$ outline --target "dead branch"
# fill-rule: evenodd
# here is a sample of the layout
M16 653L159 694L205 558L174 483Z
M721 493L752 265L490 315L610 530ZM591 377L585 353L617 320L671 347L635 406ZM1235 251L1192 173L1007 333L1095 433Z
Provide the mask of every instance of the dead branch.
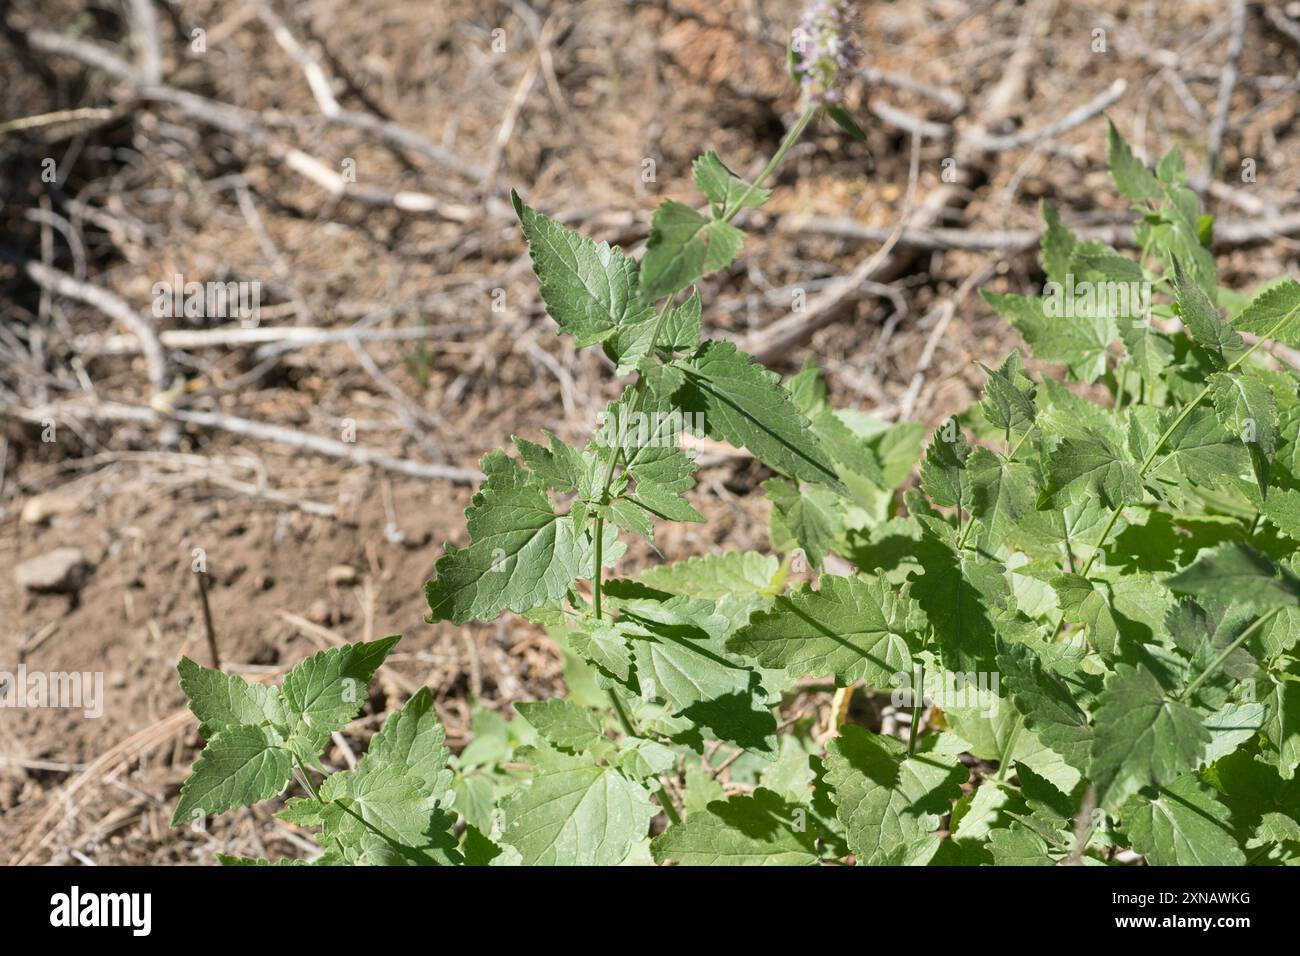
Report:
M30 423L38 423L49 420L86 419L100 421L126 421L152 425L183 424L212 429L345 460L360 465L372 465L387 470L420 478L442 480L464 484L475 484L484 477L478 470L418 462L395 457L360 446L279 426L218 413L192 410L177 410L164 414L148 407L112 402L89 403L63 402L32 409L10 406L3 410L11 416Z

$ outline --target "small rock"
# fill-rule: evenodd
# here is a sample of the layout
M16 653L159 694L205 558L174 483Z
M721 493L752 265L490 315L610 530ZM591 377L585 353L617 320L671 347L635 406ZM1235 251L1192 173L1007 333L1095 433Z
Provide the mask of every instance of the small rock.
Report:
M355 585L358 580L358 573L353 567L343 564L339 564L330 568L327 573L327 578L330 584L341 587Z
M20 586L34 592L77 592L92 568L82 551L74 547L62 547L23 562L16 569L16 578Z
M82 497L63 492L51 492L31 497L24 503L21 514L21 522L31 525L42 525L53 517L72 514L82 509L84 501Z
M314 623L324 626L330 623L332 616L330 605L324 599L316 599L309 607L305 615L306 618Z

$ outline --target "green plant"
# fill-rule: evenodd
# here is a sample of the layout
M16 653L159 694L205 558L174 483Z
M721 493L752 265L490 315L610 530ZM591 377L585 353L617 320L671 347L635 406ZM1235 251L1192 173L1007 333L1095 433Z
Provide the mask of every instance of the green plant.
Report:
M621 372L637 374L585 448L515 439L518 458L494 450L481 461L485 479L466 514L470 544L446 549L426 590L432 620L465 624L513 612L546 627L566 652L567 697L515 706L523 721L477 709L471 745L452 758L424 690L393 715L355 768L312 782L323 746L360 708L366 683L397 638L322 652L292 670L278 692L182 661L182 683L209 743L183 788L174 823L281 795L296 770L308 796L290 799L280 816L319 829L325 862L799 864L1030 864L1123 862L1127 850L1154 864L1295 862L1300 856L1300 560L1300 390L1293 369L1264 359L1266 345L1300 346L1300 284L1285 278L1248 299L1218 287L1206 220L1174 151L1148 171L1111 127L1110 158L1114 183L1140 213L1137 263L1100 242L1079 240L1045 207L1047 296L984 295L1022 333L1036 360L1092 387L1087 397L1045 374L1032 377L1016 351L988 375L983 401L938 428L907 491L922 439L920 428L834 408L812 365L784 383L727 342L700 340L699 278L730 263L742 243L735 214L768 198L763 184L818 106L805 115L760 178L746 184L706 153L693 168L707 211L670 201L659 206L641 265L556 223L513 197L549 314L581 346L600 345ZM687 499L696 465L676 442L684 424L746 449L778 475L766 482L775 555L728 552L650 568L634 580L607 577L624 550L620 533L652 539L659 521L703 521ZM894 708L895 733L840 719L855 685ZM830 728L805 706L837 687Z

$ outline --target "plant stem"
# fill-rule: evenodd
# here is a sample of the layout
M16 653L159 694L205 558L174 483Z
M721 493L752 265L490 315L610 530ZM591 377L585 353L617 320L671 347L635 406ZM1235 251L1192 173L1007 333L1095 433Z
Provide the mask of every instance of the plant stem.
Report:
M817 108L809 108L803 113L786 135L776 152L762 171L740 196L733 207L725 211L721 221L730 222L739 212L754 192L758 190L766 180L776 169L789 151L795 144L817 112Z
M919 660L918 676L918 686L913 688L912 717L909 732L908 749L909 755L914 753L921 713L925 698L924 688L925 672L924 660ZM933 630L927 629L920 651L922 654L927 649Z
M637 737L636 729L615 690L611 687L607 691L611 703L627 736ZM681 824L681 818L666 788L661 781L661 789L656 793L660 803L672 824Z
M974 525L974 516L968 513L965 523L962 528L956 547L956 551L960 552L964 547L971 530Z
M1024 433L1020 437L1007 456L1007 462L1013 461L1020 448L1024 442L1037 426L1036 423L1031 423Z
M995 780L1000 783L1005 779L1017 739L1023 723L1023 715L1017 712L1006 742L1002 755L999 762L999 766Z
M676 825L680 825L682 821L671 797L668 793L666 788L661 781L659 790L657 794L659 801L669 819L671 824Z
M597 515L594 522L594 558L593 581L593 615L599 621L602 616L602 573L604 518Z
M921 709L924 698L924 662L920 662L918 674L920 686L913 689L913 696L911 720L909 729L908 750L909 755L914 754L919 722L921 715Z
M303 783L311 795L318 802L322 802L318 788L312 782L308 769L300 757L295 753L292 754L295 763L299 769Z
M611 686L607 691L609 698L623 728L626 735L631 736L637 736L635 728L621 701L614 690Z
M593 615L598 621L602 616L603 532L604 528L604 517L596 514L594 521ZM604 505L608 503L608 497L615 470L622 456L623 448L623 437L622 429L624 422L620 422L618 440L605 470L599 504ZM654 355L664 322L672 302L672 297L667 297L661 307L651 336L649 354ZM643 392L643 378L639 375L631 413L635 414L638 410Z
M1235 640L1223 650L1179 696L1180 701L1190 697L1208 678L1214 674L1227 658L1251 636L1283 609L1279 606L1272 609L1259 617Z

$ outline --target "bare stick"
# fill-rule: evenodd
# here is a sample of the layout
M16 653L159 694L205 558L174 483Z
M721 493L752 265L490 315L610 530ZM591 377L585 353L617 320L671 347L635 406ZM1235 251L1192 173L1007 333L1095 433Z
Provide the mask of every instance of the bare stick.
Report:
M1282 10L1265 3L1262 8L1264 15L1273 26L1297 45L1300 46L1300 25L1290 20Z
M80 120L105 120L115 116L115 111L107 108L92 107L63 110L16 119L0 124L0 134L15 131Z
M418 462L387 455L364 447L283 427L217 413L185 410L173 411L165 415L151 408L111 402L93 404L69 402L50 405L36 409L7 408L10 414L25 421L36 422L51 418L89 419L103 421L130 421L148 424L180 423L218 430L287 446L420 478L444 480L471 485L482 480L483 474L476 470Z
M919 175L920 149L920 136L913 134L908 185L903 202L903 213L893 232L876 252L860 263L850 275L818 296L805 313L791 315L774 323L754 335L745 345L745 350L762 362L769 362L799 344L808 340L817 330L831 323L837 316L841 305L873 275L887 259L912 215Z
M25 272L40 286L61 295L90 305L121 324L135 336L145 357L150 383L155 396L163 394L168 386L168 364L165 353L151 324L143 315L114 293L102 288L80 281L69 275L30 259L24 263Z
M97 45L49 31L34 29L26 33L32 48L45 52L69 56L103 70L133 87L136 94L144 98L178 106L188 115L237 137L247 139L292 170L337 197L345 197L370 205L390 206L406 212L435 215L452 221L465 222L479 215L478 211L462 205L444 202L426 193L361 186L348 181L329 164L279 140L268 132L258 114L160 83L152 84L121 58ZM360 114L347 117L341 113L329 119L360 127L387 128L385 124ZM509 212L499 200L488 208L492 214Z
M190 330L185 329L165 330L158 334L159 342L168 349L189 350L208 348L236 348L262 345L281 346L285 349L344 343L351 341L405 341L431 339L446 335L446 330L435 326L392 329L329 329L317 327L277 326L260 326L255 328L242 328ZM87 336L77 338L74 343L79 351L93 351L103 354L129 354L141 351L141 342L133 334L103 338Z
M161 56L157 23L152 0L128 0L128 11L133 44L136 49L136 57L140 73L147 82L152 83L160 82L162 78Z
M1201 183L1202 187L1214 178L1224 135L1227 127L1231 100L1238 77L1238 66L1242 50L1246 15L1246 0L1235 0L1231 15L1231 31L1213 119L1208 133L1207 166L1204 179Z
M1045 126L1021 131L1003 136L996 136L980 133L971 135L970 139L980 148L988 152L1001 152L1035 144L1043 140L1053 138L1079 126L1098 115L1121 98L1128 87L1124 79L1117 79L1103 92L1058 120Z
M333 93L330 80L316 57L302 45L265 0L260 0L256 4L257 13L270 29L273 37L280 47L293 58L303 72L313 96L324 115L331 117L339 113L341 108Z
M204 622L205 632L213 667L215 669L220 670L221 666L216 636L208 599L207 578L207 571L201 570L195 573Z

